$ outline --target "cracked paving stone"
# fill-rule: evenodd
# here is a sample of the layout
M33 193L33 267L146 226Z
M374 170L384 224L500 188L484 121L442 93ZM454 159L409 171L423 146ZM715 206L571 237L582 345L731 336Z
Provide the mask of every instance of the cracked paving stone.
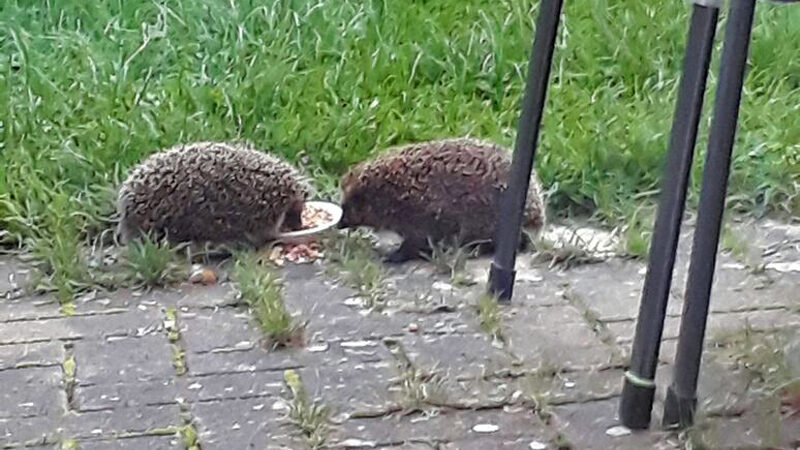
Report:
M463 378L471 378L493 372L511 366L512 362L510 357L503 351L493 346L488 336L482 333L474 333L467 335L423 335L419 336L411 335L405 335L398 339L409 358L418 369L427 370L435 370L446 377Z
M146 433L150 430L162 430L169 427L178 427L182 425L181 411L178 405L162 405L158 406L142 406L126 408L122 407L113 409L78 413L68 413L61 420L59 431L63 438L95 439L104 438L113 438L121 435Z
M556 448L550 445L548 439L543 437L542 436L525 436L500 438L490 437L485 437L461 439L442 444L439 448L442 450L477 450L500 449L530 450L532 442L548 445L548 448ZM552 434L548 432L546 435Z
M544 307L540 306L516 305L512 303L511 307L503 310L508 327L513 327L518 326L523 327L544 328L551 329L553 324L566 325L587 325L581 311L571 305L565 306L554 306ZM587 327L586 330L592 332Z
M174 376L175 370L172 364L172 351L166 337L156 335L137 338L126 338L102 341L79 341L74 344L73 353L76 363L76 379L79 385L94 384L108 384L118 382L126 382L168 379Z
M17 416L36 416L60 413L64 408L66 398L61 388L62 376L62 371L60 367L46 367L44 368L27 368L7 370L0 372L0 417L5 418Z
M393 403L394 396L389 392L390 382L398 375L394 365L389 362L373 364L361 364L318 367L310 366L299 372L310 398L320 398L323 403L335 408L335 414L374 411L384 410L387 405Z
M754 330L769 330L779 328L800 326L800 316L789 314L784 310L757 310L753 311L731 312L713 312L709 315L707 329L707 336L713 337L715 333L721 333L743 329L747 326ZM616 343L631 343L635 335L636 322L632 320L605 323L606 327L615 338ZM666 317L661 341L673 340L678 339L681 319L680 317Z
M142 437L136 437L107 440L85 440L78 443L78 450L153 450L183 449L184 447L180 439L174 436L144 436Z
M266 349L259 345L253 348L245 347L240 350L235 348L225 348L203 353L186 352L187 367L191 376L245 372L274 371L307 366L317 367L344 364L364 364L390 360L391 356L380 341L360 341L329 342L310 341L307 348L322 344L324 351L313 353L301 348L290 348L271 350Z
M765 414L757 411L747 411L742 417L714 417L702 419L699 429L699 434L696 438L701 441L709 448L729 449L752 448L775 448L788 449L797 448L800 443L800 418L795 416L781 419L777 417L768 418Z
M194 353L200 353L220 349L232 349L251 348L256 345L262 340L262 336L251 316L245 308L225 308L214 310L206 310L178 313L178 319L181 335L186 344L187 350Z
M55 438L55 431L59 423L59 418L55 416L36 416L24 418L20 417L0 418L0 447L5 444L26 443L36 441L42 442L46 440L52 442Z
M185 356L189 374L193 376L230 373L264 371L271 370L281 370L300 366L301 350L283 349L276 351L270 351L260 348L245 350L230 350L199 353L187 352Z
M77 386L74 391L74 406L79 411L89 411L125 407L133 407L149 405L159 405L175 403L178 392L174 379L165 380L151 380L147 382L117 383L110 384L104 383L85 386Z
M539 307L560 307L567 306L568 302L563 297L563 292L570 279L570 272L554 271L540 271L543 281L536 283L520 283L515 286L514 293L511 304L512 307L532 308Z
M148 291L125 288L111 292L94 291L78 297L73 300L76 314L101 314L105 312L120 310L127 311L160 311L163 307L175 305L182 296L181 291L174 288L170 288Z
M37 296L35 297L24 297L12 299L6 299L0 298L0 324L5 327L5 322L26 321L31 321L40 319L61 317L59 302L52 296Z
M237 293L229 283L218 283L210 286L188 285L182 285L178 291L180 295L176 301L177 306L181 308L188 308L192 309L199 308L223 308L235 306L240 302L236 297Z
M636 324L636 320L626 320L624 321L608 322L604 323L605 328L614 336L615 342L619 344L632 342L635 334ZM662 340L672 340L678 338L680 325L680 317L666 317L663 328L662 336Z
M516 356L523 359L526 366L533 368L537 367L544 361L561 369L578 370L585 370L590 368L618 363L616 354L613 348L603 343L592 334L592 340L589 340L586 328L582 326L563 326L556 334L552 330L532 329L512 329L507 332L510 349Z
M298 441L296 432L284 417L285 412L276 408L284 402L268 398L257 398L259 399L229 400L191 404L191 410L196 422L199 440L202 444L203 450L254 449L290 449L303 448L302 443Z
M158 311L153 308L149 312L137 310L112 314L104 314L80 316L68 316L44 320L13 322L5 323L0 326L0 345L19 343L66 339L101 339L111 336L138 336L151 331L159 327L163 319Z
M742 411L750 407L755 398L751 391L751 376L744 372L735 369L732 364L727 364L725 358L710 351L706 351L702 360L698 381L697 393L698 401L698 409L705 411L712 411L718 413L729 414ZM666 387L672 383L674 375L674 367L670 365L658 366L656 374L656 385L665 389L659 389L657 395L663 401Z
M9 369L36 366L50 366L59 365L64 359L64 351L63 344L59 342L44 342L40 343L34 343L0 346L0 371Z
M473 430L475 426L481 424L491 424L499 428L490 436L495 439L512 439L520 436L532 434L549 438L551 433L536 415L527 410L521 408L515 411L491 410L463 411L451 410L441 410L429 416L418 414L403 416L393 414L385 417L364 419L350 419L332 430L329 441L334 448L342 448L342 444L349 439L374 442L378 446L396 445L413 442L452 442L458 440L470 440L482 438L486 436Z
M543 397L549 404L554 405L601 400L619 395L622 386L623 370L603 370L601 371L583 371L562 373L552 377L542 378L531 375L512 378L468 379L446 384L448 398L457 399L460 404L466 407L480 407L527 400L534 394Z
M282 371L260 371L258 372L247 372L224 374L215 374L199 377L191 377L183 381L182 396L189 402L259 397L271 397L276 398L280 396L284 384Z
M628 449L633 450L679 448L664 440L669 434L657 431L658 425L651 426L651 432L633 432L628 435L617 437L608 436L605 431L612 427L618 426L617 412L619 405L619 397L614 399L583 403L577 403L553 407L556 420L556 426L573 448L582 449Z

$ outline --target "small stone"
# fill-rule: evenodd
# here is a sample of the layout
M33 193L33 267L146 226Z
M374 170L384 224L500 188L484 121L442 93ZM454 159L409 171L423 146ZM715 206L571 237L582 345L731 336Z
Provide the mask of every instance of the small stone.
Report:
M624 426L616 426L610 428L606 430L606 434L613 437L619 437L629 435L631 434L631 430L628 428Z
M281 400L277 400L279 401L274 402L271 408L274 411L280 411L289 409L288 406L285 401Z
M418 325L415 323L410 323L408 326L409 333L410 332L417 332L419 329Z
M800 272L800 262L796 261L790 262L781 262L767 263L766 268L779 272L783 273L796 272Z
M364 448L366 447L373 448L377 445L376 442L351 438L343 441L339 443L339 446L346 448Z
M545 450L547 447L547 445L541 442L537 441L533 441L529 443L529 448L532 450Z
M567 388L574 388L576 385L576 383L571 381L568 381L564 383L564 386Z
M489 423L485 424L478 424L473 427L472 430L477 433L493 433L498 431L499 430L499 426L492 424L487 424Z
M362 300L356 297L349 297L342 302L347 306L361 306L363 302L362 301Z
M377 345L377 343L370 341L361 340L359 341L353 341L343 342L339 345L344 348L357 348L372 347Z
M202 385L199 383L194 383L189 386L188 387L189 390L198 390L202 388Z
M148 308L144 305L140 304L136 307L141 311L146 311L147 309Z
M446 291L450 291L453 290L453 286L451 284L443 282L437 281L432 284L432 288L438 290Z
M329 347L329 343L321 343L319 344L312 345L308 347L307 346L307 351L311 353L314 353L323 352L327 351Z

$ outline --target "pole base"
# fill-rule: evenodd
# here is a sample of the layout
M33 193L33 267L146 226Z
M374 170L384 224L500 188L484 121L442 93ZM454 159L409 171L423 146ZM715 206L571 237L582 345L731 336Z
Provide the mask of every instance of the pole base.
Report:
M647 429L651 421L651 412L656 389L654 385L650 386L646 386L639 384L634 384L628 376L625 376L621 398L620 417L621 423L625 426L631 429Z
M665 400L662 424L663 428L678 428L683 429L691 426L694 421L694 414L696 410L697 400L695 397L689 398L679 396L674 386L670 386L667 391Z
M515 270L503 269L492 262L489 275L488 292L493 295L496 296L499 302L507 303L510 302L512 296L516 273Z

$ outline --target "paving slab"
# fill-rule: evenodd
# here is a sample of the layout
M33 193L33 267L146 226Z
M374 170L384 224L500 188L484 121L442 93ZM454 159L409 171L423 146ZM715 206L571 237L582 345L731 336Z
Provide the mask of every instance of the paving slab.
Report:
M160 381L171 378L175 372L172 361L173 355L166 336L162 335L149 335L136 338L125 338L74 342L72 351L75 359L76 367L76 379L79 385L104 384L123 382L131 383L136 382Z
M0 371L0 418L40 416L60 413L65 407L65 397L62 388L62 373L61 367L35 367Z
M303 448L302 443L296 431L290 426L283 409L276 409L282 405L274 400L266 398L243 399L196 403L191 405L191 412L195 419L199 439L204 450L211 449L225 450L230 449L296 449Z
M155 450L183 449L184 447L180 439L174 436L145 436L141 437L126 438L107 440L86 440L78 442L78 450L142 450L144 449Z

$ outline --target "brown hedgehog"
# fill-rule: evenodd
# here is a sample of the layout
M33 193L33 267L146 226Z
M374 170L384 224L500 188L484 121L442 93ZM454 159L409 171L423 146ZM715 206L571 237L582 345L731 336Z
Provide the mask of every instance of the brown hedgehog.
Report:
M340 228L363 226L396 232L404 239L401 246L386 258L386 262L402 262L430 251L429 242L453 241L464 244L477 243L484 252L491 250L499 211L499 195L506 189L511 163L510 152L495 145L467 138L460 138L417 143L393 149L375 159L358 165L349 171L341 180L343 217ZM535 233L541 231L545 221L545 210L540 182L532 175L523 223L523 227ZM521 237L521 246L527 242Z
M117 205L120 218L118 233L123 243L144 233L173 242L206 242L220 244L247 244L259 247L273 239L282 228L295 229L300 228L302 209L309 190L294 168L280 159L244 145L209 142L201 142L176 146L150 156L133 169L120 188Z

